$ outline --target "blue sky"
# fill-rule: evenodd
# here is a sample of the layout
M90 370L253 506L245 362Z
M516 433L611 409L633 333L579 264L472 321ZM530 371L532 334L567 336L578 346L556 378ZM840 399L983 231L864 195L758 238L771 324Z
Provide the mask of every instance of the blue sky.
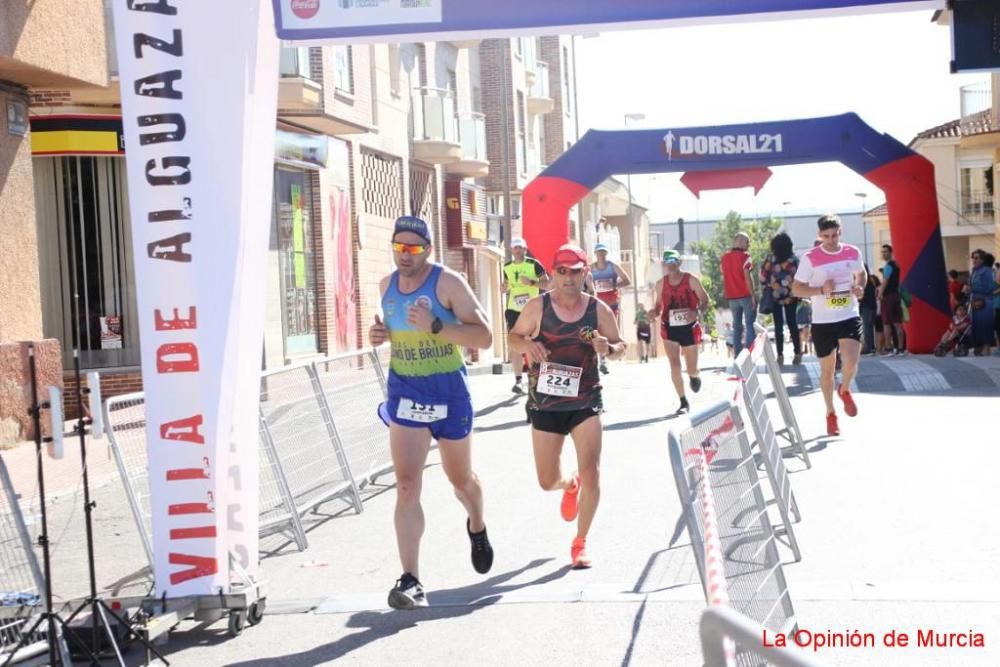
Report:
M931 23L931 11L916 11L603 33L595 37L577 38L578 80L582 132L589 128L614 129L623 127L625 113L644 113L647 118L632 125L647 128L719 125L833 115L853 110L877 130L908 144L917 132L959 117L961 85L989 80L987 74L949 74L950 28ZM700 202L678 183L679 174L632 177L636 201L649 203L653 221L714 218L732 209L749 215L859 210L862 200L855 193L866 193L868 209L885 201L880 190L838 162L778 168L756 198L750 189L703 193Z

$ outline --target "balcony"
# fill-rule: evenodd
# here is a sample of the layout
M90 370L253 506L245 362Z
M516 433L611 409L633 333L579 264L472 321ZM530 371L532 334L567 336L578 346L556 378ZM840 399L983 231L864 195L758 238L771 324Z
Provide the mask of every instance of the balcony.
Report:
M458 39L448 40L454 47L458 49L469 48L473 48L478 47L482 40L483 39L466 39L462 40Z
M461 160L463 148L459 140L458 119L455 112L455 102L453 92L443 89L425 87L415 89L412 104L412 120L413 158L427 163L447 165Z
M555 103L551 95L549 85L549 71L547 63L540 61L536 61L535 66L536 75L528 92L528 96L526 102L528 112L535 115L542 115L554 111Z
M993 197L988 191L983 190L962 191L960 195L961 203L961 214L964 219L977 221L991 220L994 214Z
M485 116L480 113L459 113L458 118L459 133L461 148L461 157L458 161L447 165L446 172L464 177L483 177L489 173L489 162L486 151L486 137Z

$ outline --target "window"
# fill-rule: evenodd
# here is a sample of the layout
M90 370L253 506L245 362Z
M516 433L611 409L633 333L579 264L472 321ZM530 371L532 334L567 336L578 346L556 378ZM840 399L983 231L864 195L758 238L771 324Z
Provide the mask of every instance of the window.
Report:
M472 89L472 100L471 100L473 112L482 113L482 95L481 88L475 85Z
M993 217L993 204L992 183L990 177L992 166L987 160L962 164L959 171L960 223L965 220L961 219L981 220Z
M354 94L353 55L351 46L339 45L332 47L334 71L334 86L336 91L349 94Z
M312 204L312 191L308 172L276 167L275 174L273 244L277 251L280 282L281 308L285 358L318 352L317 323L317 305L314 266Z
M310 78L311 74L310 67L309 47L299 47L297 48L282 48L280 56L280 77L293 77Z
M401 82L400 84L402 65L400 47L397 43L388 45L389 63L389 71L390 91L393 96L397 97L401 96Z

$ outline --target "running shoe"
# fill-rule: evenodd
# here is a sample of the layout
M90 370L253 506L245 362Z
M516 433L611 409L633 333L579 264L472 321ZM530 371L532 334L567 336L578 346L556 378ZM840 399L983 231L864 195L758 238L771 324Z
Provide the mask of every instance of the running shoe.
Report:
M677 411L677 414L689 412L690 407L686 397L682 396L680 399L680 405Z
M905 349L901 349L896 352L897 356L906 356L907 354L907 350Z
M700 376L689 376L689 381L690 387L694 393L698 393L702 385L701 381Z
M585 569L590 568L592 563L590 558L586 552L586 539L578 537L573 540L571 548L571 553L572 569Z
M388 598L388 605L394 609L410 609L418 607L426 607L428 604L422 585L417 578L409 573L403 573L389 593Z
M605 374L609 374L609 370L605 362L603 361L599 364L599 369L601 373Z
M784 365L784 356L780 354L778 354L776 360L777 358L777 363L780 367Z
M840 434L837 416L835 413L827 414L826 420L827 424L827 432L829 436L839 436Z
M568 522L575 520L578 514L578 497L581 484L578 473L573 475L573 486L564 490L560 508L561 515L564 520Z
M480 574L484 574L490 571L494 558L494 552L487 535L487 531L484 525L482 532L472 533L470 529L470 520L467 518L467 531L471 545L471 558L474 569Z
M850 417L856 416L858 412L856 404L849 390L840 385L838 388L837 392L844 404L845 413Z
M519 395L524 394L524 392L520 378L517 378L511 390L515 394Z
M793 356L793 365L797 365L801 364L803 355L800 353L798 353Z

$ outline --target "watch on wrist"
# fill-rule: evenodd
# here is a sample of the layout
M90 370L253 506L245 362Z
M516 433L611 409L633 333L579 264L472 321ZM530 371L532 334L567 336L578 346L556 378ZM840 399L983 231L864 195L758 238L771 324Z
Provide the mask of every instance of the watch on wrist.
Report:
M431 325L431 332L434 334L439 334L443 328L444 324L440 317L435 317Z

